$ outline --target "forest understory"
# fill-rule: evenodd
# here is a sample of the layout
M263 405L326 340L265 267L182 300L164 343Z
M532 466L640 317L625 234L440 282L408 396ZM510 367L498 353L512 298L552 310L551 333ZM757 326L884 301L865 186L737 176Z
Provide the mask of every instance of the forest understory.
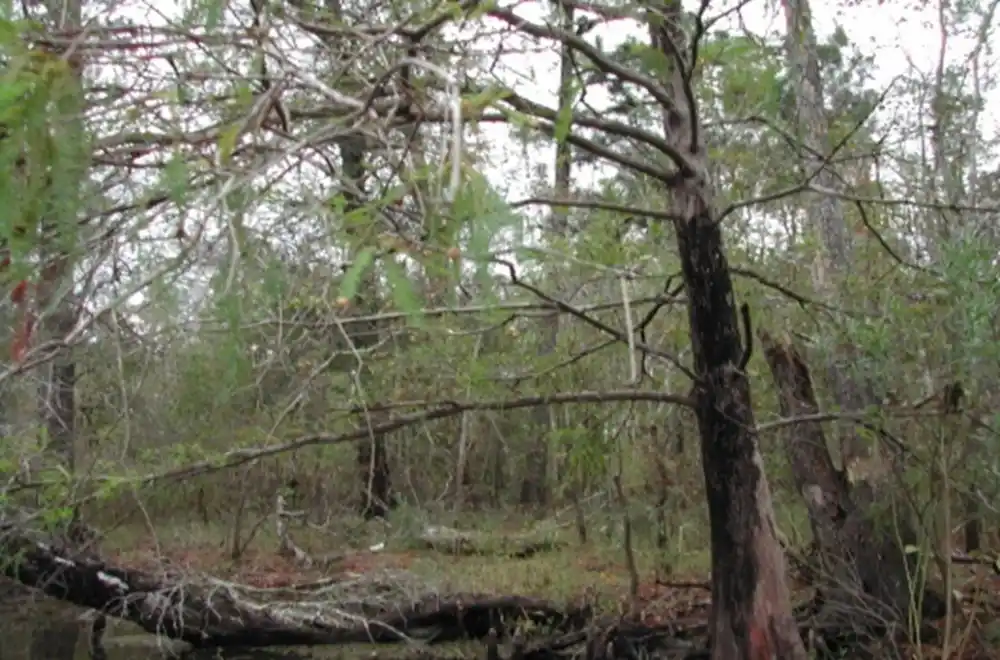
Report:
M621 512L598 506L586 516L592 537L581 544L575 520L480 512L443 516L450 524L400 530L385 522L343 516L320 525L303 521L275 533L272 524L255 526L240 542L234 560L233 527L220 521L163 520L153 529L140 521L144 514L135 510L80 547L62 537L48 543L9 524L0 536L6 552L18 552L21 562L3 567L7 576L32 589L5 591L4 608L20 600L52 598L90 609L87 645L92 658L104 658L118 636L137 630L178 643L157 646L193 659L255 649L313 657L306 648L340 647L337 657L424 659L493 658L626 660L709 658L708 625L712 601L704 528L687 524L687 538L673 537L668 548L632 532L630 552L623 546ZM857 624L823 621L808 548L787 545L795 618L814 658L942 658L943 618L922 621L918 636ZM948 659L986 660L1000 654L1000 576L987 554L953 556L954 606ZM800 515L787 517L789 532L808 535ZM298 556L286 550L292 536ZM127 585L127 598L115 585Z
M89 657L112 660L123 629L194 655L345 649L353 656L535 660L1000 659L1000 150L1000 0L165 0L46 0L0 4L0 520L0 573L17 593L0 606L0 657L38 603L62 603L86 624ZM71 644L27 652L32 660L74 659Z

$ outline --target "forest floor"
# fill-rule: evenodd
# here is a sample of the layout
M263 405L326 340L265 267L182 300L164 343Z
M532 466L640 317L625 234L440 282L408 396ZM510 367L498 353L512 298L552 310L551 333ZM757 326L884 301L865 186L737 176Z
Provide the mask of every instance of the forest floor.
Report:
M234 561L230 528L179 521L150 527L132 525L111 531L102 542L101 554L109 561L129 567L153 570L165 566L206 574L260 588L284 587L339 575L386 573L403 571L424 579L442 593L513 595L542 599L561 604L578 604L585 599L599 611L618 612L629 600L630 580L624 550L602 535L583 546L566 538L565 545L524 558L498 552L457 555L425 547L406 536L380 533L374 525L347 544L338 535L305 527L292 527L294 538L320 565L307 568L279 555L277 539L271 529L260 529ZM707 544L699 545L672 558L669 576L664 568L661 549L637 547L635 555L639 576L638 604L643 618L651 622L665 618L687 617L704 611L709 601ZM524 526L508 520L494 528L489 535L524 534Z
M638 544L634 551L639 575L638 598L630 599L630 578L624 551L616 540L602 534L582 546L570 529L562 528L554 533L561 538L558 547L525 558L490 552L458 556L421 544L412 533L392 532L376 523L364 525L348 521L339 526L340 532L303 526L291 528L295 541L318 561L316 566L306 568L278 554L278 541L270 526L260 526L235 561L232 557L232 530L226 526L184 522L123 526L108 533L102 543L101 553L111 563L154 572L168 566L183 573L200 573L258 588L275 588L357 576L390 581L403 574L423 580L437 593L528 597L542 599L559 606L570 607L590 603L596 611L611 614L630 612L643 624L654 626L666 622L707 618L710 603L708 542L693 531L682 550L670 552ZM951 655L955 658L1000 657L1000 623L981 623L959 616L953 626L952 637L975 635L977 648L991 644L997 655ZM977 581L989 592L1000 593L1000 580L962 568L953 587L966 590ZM531 524L508 519L478 525L497 537L524 534ZM812 590L793 584L793 600L807 601ZM920 657L942 657L932 649L924 649Z

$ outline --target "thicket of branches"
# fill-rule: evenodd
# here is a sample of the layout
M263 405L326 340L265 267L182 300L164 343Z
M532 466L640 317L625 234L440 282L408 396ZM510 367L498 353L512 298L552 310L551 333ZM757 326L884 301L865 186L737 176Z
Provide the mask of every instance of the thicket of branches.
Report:
M235 507L268 509L289 482L316 521L351 510L371 518L409 511L523 508L544 515L602 492L654 521L656 541L666 549L682 520L703 520L706 496L714 530L759 527L759 521L725 522L724 498L749 492L769 519L773 492L782 528L805 503L817 544L849 544L811 494L814 487L871 523L883 501L913 529L903 546L948 569L956 531L964 525L967 550L979 550L996 522L997 322L1000 179L996 164L994 3L849 3L845 17L919 13L936 22L940 49L931 68L904 67L890 81L848 23L817 39L807 3L702 2L552 3L265 1L132 4L50 0L0 17L1 204L9 361L0 379L5 439L0 451L7 500L69 518L81 503L101 502L92 524L140 499L148 515L222 518ZM708 436L725 389L749 428L727 440ZM833 458L803 454L795 438L825 438ZM778 28L753 34L743 15L776 15ZM739 584L720 585L717 566L714 597L738 598ZM712 486L717 466L733 469L734 483ZM786 657L799 657L801 645L768 639ZM726 622L715 616L716 649L724 648ZM718 381L723 363L740 370L734 381ZM892 588L872 588L873 598L893 602ZM749 658L754 640L731 647Z

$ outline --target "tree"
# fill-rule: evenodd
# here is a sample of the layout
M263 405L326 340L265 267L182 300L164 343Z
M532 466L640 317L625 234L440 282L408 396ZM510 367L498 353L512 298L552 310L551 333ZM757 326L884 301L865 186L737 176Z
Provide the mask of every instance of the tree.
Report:
M746 337L741 339L735 298L712 192L696 100L691 89L695 56L684 36L680 1L665 3L661 16L650 15L651 40L669 66L668 90L671 104L663 108L664 135L677 171L667 189L688 298L688 310L696 379L694 390L708 500L712 543L712 658L806 658L806 652L792 617L783 557L775 533L771 496L757 444L749 382L745 372L752 348L749 307L742 306Z

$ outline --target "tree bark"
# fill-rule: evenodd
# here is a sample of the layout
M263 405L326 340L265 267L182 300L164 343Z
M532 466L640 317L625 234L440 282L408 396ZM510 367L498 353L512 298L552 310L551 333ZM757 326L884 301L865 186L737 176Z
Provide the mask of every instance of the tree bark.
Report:
M918 575L914 560L903 553L903 546L914 542L914 534L905 524L898 523L896 535L872 520L870 507L877 492L871 484L853 491L844 473L836 469L828 450L821 421L802 421L785 431L785 449L790 462L796 486L806 503L820 562L819 578L824 592L825 611L821 614L837 624L859 624L883 630L888 622L907 623L912 599L911 576ZM787 418L814 416L819 412L807 364L792 344L778 341L762 331L761 342L778 392L781 415ZM944 603L940 596L928 590L922 598L924 616L938 616Z
M472 638L485 638L489 629L524 621L558 630L582 624L588 613L579 609L564 611L544 601L516 596L479 596L469 593L445 599L439 593L408 595L404 604L387 601L384 592L370 598L351 596L349 601L330 608L329 595L318 594L316 602L309 602L310 591L301 591L299 604L282 602L280 607L248 600L239 588L221 589L217 583L162 571L155 574L112 565L96 557L76 555L56 542L12 520L0 519L0 574L61 601L135 623L149 633L187 642L195 648L244 648L303 645L400 643L420 639L434 645Z
M537 437L529 439L532 444L526 457L525 475L521 484L520 500L522 505L547 506L550 494L548 473L550 460L549 447L553 416L550 406L537 407L532 414ZM556 199L568 198L571 187L572 148L567 140L559 140L555 146L554 191ZM573 90L572 85L574 74L571 48L563 43L561 52L560 83L558 95L560 113L573 103ZM560 316L557 311L543 320L542 337L538 351L540 357L554 353L558 343ZM568 209L556 207L551 210L549 221L551 233L558 237L566 237L568 230ZM574 28L574 8L561 0L554 0L553 4L560 15L560 22L564 29L571 32Z
M680 0L666 0L661 14L650 12L651 41L673 65L667 85L674 103L663 110L665 139L683 158L669 193L669 212L673 215L677 246L689 303L689 325L697 379L694 393L710 519L712 564L712 610L710 631L713 660L804 660L808 657L791 612L790 596L785 581L785 562L776 537L771 496L758 448L748 377L744 369L752 345L742 343L731 278L708 177L707 158L689 76L694 63L684 61L688 48L680 26L682 13Z
M815 172L814 182L828 189L838 189L838 181L826 158L830 148L829 123L824 106L824 92L815 35L811 20L809 0L783 0L786 23L786 47L795 104L795 123L800 142L799 157L803 176L810 176ZM842 299L842 287L853 262L854 244L846 222L842 201L833 195L808 193L807 214L817 231L822 249L816 255L813 272L813 282L818 292L835 301ZM857 349L842 343L834 351L827 365L825 376L836 403L842 410L859 410L879 402L870 380L852 371L859 362ZM872 449L850 424L838 424L840 455L843 465L872 457Z

